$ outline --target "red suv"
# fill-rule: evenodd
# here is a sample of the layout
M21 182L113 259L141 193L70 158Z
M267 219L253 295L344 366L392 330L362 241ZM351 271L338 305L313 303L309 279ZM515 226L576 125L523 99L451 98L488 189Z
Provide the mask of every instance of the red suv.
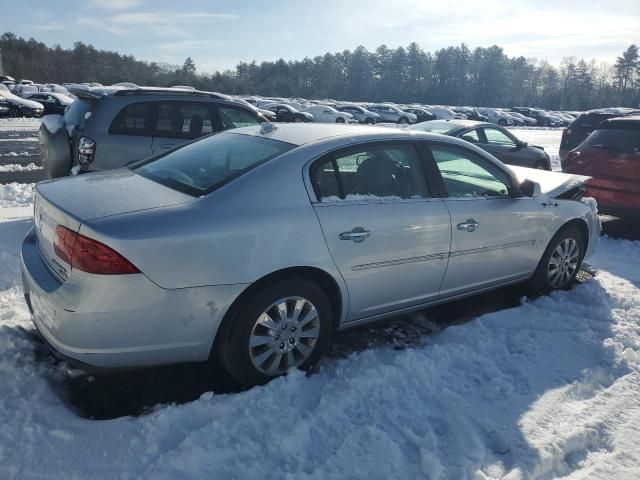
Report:
M565 172L585 175L593 177L587 183L587 195L597 199L599 212L622 217L640 215L640 115L606 120L577 147L569 152L563 167Z

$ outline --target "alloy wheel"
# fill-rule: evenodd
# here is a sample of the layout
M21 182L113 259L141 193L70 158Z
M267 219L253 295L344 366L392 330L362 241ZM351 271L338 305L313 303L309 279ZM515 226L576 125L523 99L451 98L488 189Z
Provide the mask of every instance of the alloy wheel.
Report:
M566 286L576 272L580 258L580 248L578 242L573 238L569 237L562 240L556 247L550 257L548 267L548 280L550 285L556 289Z
M278 300L268 307L257 319L252 329L249 339L249 354L253 366L262 373L271 376L276 376L284 373L290 368L300 366L311 356L320 335L320 321L317 309L311 302L304 298L291 296Z

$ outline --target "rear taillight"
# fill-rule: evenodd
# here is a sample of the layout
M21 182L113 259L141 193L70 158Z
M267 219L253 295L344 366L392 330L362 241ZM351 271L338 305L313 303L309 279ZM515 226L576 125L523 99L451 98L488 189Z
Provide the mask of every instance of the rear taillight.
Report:
M567 155L567 156L564 163L567 165L573 163L580 155L580 151L570 151Z
M86 169L90 163L94 160L96 148L96 144L94 140L88 137L81 136L78 141L78 161L83 168Z
M570 136L572 134L572 130L569 128L564 128L563 131L563 136Z
M77 233L59 224L55 230L54 250L60 259L71 265L72 269L78 269L92 274L113 275L139 273L139 270L124 257L109 247L95 240Z

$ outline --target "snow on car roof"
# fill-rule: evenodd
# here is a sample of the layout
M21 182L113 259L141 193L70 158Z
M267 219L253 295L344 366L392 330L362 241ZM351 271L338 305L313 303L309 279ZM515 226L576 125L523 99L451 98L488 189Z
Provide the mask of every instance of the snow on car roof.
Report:
M261 136L288 143L299 146L325 139L335 137L351 136L392 135L400 137L415 134L415 132L392 127L357 126L353 125L335 124L292 123L290 124L273 124L276 128L267 133L261 133L261 126L255 126L245 127L233 130L234 133L257 136Z

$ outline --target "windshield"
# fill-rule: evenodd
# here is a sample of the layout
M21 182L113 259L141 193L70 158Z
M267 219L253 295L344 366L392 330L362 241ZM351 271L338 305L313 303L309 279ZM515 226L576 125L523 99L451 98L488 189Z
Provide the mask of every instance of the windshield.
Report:
M185 145L162 156L153 158L142 165L138 164L132 167L136 173L171 188L196 197L208 194L251 169L292 149L296 145L260 137L228 133L219 133Z

